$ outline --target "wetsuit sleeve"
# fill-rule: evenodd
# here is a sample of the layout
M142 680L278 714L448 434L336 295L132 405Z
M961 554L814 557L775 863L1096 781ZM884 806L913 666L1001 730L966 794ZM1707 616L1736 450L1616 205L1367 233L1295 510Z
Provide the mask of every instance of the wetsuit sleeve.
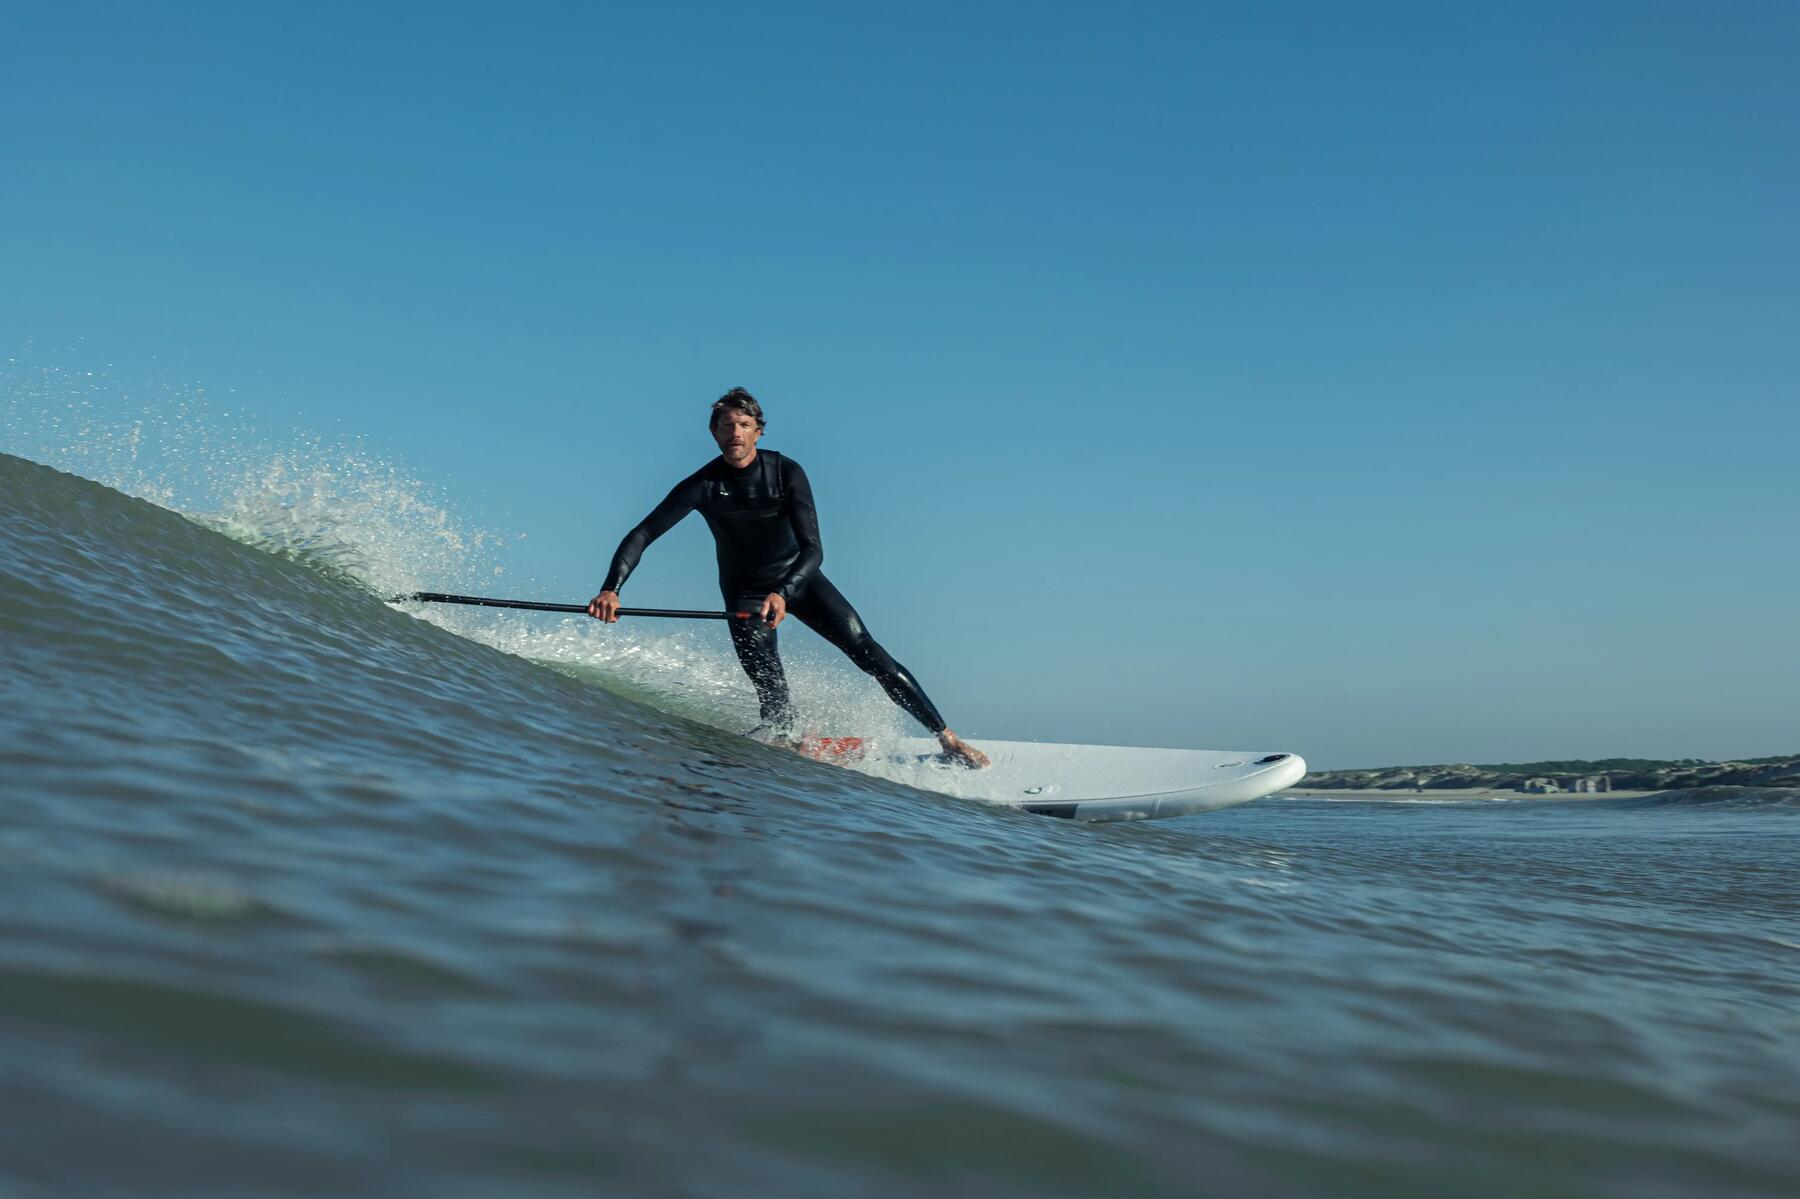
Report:
M700 474L696 473L680 483L635 527L625 537L617 549L601 590L618 592L637 565L645 549L697 507L703 485Z
M808 478L800 465L789 458L786 462L786 482L789 499L788 516L801 552L777 590L785 598L789 598L819 572L823 562L823 552L816 509Z

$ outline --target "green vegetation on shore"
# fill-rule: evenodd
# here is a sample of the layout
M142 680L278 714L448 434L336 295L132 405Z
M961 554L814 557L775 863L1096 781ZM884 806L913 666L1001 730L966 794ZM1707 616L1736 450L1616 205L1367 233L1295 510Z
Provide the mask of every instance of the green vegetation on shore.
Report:
M1544 789L1571 791L1601 784L1612 790L1655 791L1715 786L1800 787L1800 755L1715 762L1696 759L1664 760L1618 758L1482 765L1460 764L1311 772L1296 786L1301 789L1513 790Z

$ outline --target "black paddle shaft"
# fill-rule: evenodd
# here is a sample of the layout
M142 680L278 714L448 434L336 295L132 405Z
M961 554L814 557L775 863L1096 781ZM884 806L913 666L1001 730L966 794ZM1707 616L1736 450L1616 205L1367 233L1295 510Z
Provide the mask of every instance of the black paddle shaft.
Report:
M564 604L522 600L422 592L396 597L393 602L421 602L442 603L579 614L588 614L588 606L584 604ZM751 613L738 612L620 607L617 615L693 619L750 619Z

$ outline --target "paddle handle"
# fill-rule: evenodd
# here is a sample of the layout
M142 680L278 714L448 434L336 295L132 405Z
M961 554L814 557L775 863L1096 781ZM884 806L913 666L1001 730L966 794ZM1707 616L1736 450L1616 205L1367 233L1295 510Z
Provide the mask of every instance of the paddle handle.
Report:
M578 614L588 614L588 606L584 604L564 604L533 601L424 592L396 597L393 602L407 601L456 604ZM693 619L750 619L751 613L741 612L620 607L617 615Z

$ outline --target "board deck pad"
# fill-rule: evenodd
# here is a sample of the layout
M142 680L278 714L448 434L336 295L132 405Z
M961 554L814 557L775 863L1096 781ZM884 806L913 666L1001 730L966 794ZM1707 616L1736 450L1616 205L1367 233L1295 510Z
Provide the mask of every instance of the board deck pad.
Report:
M945 760L936 740L910 739L881 744L863 737L808 735L799 739L792 747L805 756L938 793L1023 809L1039 814L1085 820L1134 820L1172 817L1237 805L1291 787L1306 774L1302 757L1282 751L1221 751L976 740L969 743L989 755L992 766L979 771Z
M797 752L820 761L836 762L841 764L859 761L864 757L865 739L860 737L835 737L808 735L799 739L794 747Z

